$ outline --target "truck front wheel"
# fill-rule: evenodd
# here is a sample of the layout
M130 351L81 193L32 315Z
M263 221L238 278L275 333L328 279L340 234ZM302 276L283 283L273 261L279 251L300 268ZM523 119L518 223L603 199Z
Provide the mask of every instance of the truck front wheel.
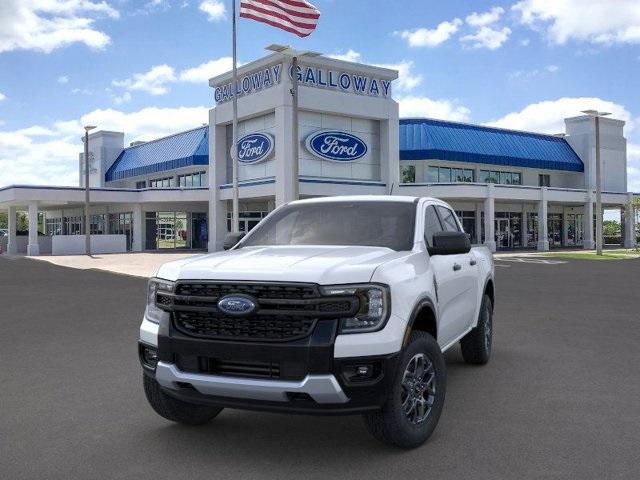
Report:
M444 359L436 340L426 332L413 331L408 344L402 353L391 389L384 407L379 411L365 415L365 423L370 433L377 439L384 443L406 449L418 447L428 439L437 425L444 404L446 385L446 376Z
M184 402L170 396L163 392L156 380L146 375L143 375L143 381L145 394L148 401L156 413L168 420L179 423L189 425L202 425L208 423L221 412L224 408L200 405Z

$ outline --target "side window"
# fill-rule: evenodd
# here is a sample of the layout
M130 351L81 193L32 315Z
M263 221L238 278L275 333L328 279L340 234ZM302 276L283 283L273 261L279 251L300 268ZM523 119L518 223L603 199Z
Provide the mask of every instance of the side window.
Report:
M424 235L427 246L432 247L433 234L443 231L443 229L435 209L434 206L427 206L425 213L425 230Z
M441 206L437 206L438 211L442 224L444 231L451 232L459 232L460 230L458 223L453 212L447 208Z

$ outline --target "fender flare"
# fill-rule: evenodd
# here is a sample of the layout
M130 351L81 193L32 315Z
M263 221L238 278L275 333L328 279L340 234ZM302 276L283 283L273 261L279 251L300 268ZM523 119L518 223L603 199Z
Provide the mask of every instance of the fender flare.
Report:
M437 309L435 304L432 299L428 296L424 296L417 301L412 310L406 327L402 345L404 347L407 343L415 321L417 317L419 312L424 308L429 308L432 312L434 316L436 324L436 329L438 329L439 322L438 321Z
M493 298L491 298L492 304L492 309L496 308L495 307L495 281L492 275L489 274L485 280L483 286L482 295L484 295L487 290L488 285L490 281L493 287Z

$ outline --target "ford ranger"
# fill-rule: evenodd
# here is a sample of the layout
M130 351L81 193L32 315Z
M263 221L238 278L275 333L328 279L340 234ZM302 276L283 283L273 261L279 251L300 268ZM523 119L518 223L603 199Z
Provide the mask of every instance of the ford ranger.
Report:
M460 342L463 359L470 364L488 363L492 342L492 315L495 298L493 258L488 248L472 246L452 208L438 199L392 196L354 196L306 199L279 206L248 234L230 234L224 244L228 251L188 258L164 264L149 282L146 309L140 330L139 349L145 395L155 412L167 419L192 426L209 422L225 408L316 414L362 414L370 434L383 442L409 449L424 443L438 423L445 397L446 376L443 352Z

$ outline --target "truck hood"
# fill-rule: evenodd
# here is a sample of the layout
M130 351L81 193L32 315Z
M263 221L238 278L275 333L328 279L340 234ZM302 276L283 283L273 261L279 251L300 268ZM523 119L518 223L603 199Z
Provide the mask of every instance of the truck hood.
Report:
M274 246L272 247L249 247L223 252L188 258L168 263L160 267L157 276L169 280L224 280L308 282L327 285L368 282L379 265L404 256L408 252L398 252L382 247L338 246Z

